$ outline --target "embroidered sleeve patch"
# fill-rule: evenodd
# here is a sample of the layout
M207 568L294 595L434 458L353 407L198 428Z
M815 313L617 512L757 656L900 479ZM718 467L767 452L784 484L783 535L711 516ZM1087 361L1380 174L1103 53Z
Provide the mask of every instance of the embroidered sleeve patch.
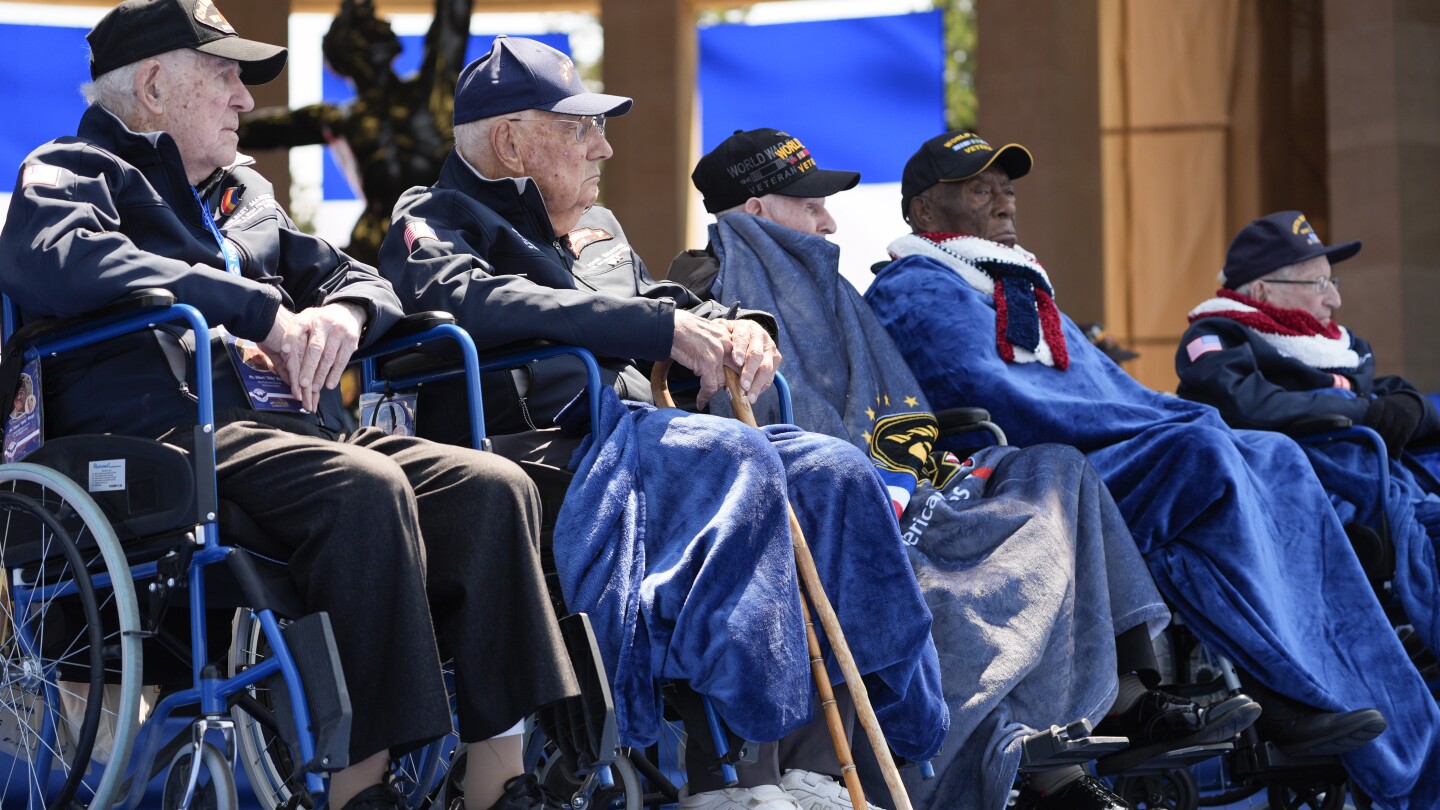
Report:
M22 176L22 188L34 185L41 185L54 187L59 185L60 179L60 167L56 166L39 164L30 164L25 166Z
M429 239L439 241L436 232L423 221L417 220L407 223L404 234L407 253L412 252L416 242L422 239Z
M1194 362L1205 353L1222 351L1223 347L1219 338L1214 335L1203 335L1186 344L1186 350L1191 362Z

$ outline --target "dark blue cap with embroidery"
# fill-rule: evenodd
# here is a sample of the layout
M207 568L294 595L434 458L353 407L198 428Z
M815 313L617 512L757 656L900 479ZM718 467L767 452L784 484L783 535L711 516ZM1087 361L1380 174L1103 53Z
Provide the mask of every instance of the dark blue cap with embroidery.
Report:
M1359 240L1326 247L1301 211L1289 210L1270 214L1252 221L1242 229L1232 242L1227 252L1223 273L1226 289L1234 289L1284 267L1323 255L1333 264L1349 259L1358 253L1362 244Z
M465 67L459 78L454 101L454 124L459 124L530 109L573 115L623 115L633 105L630 98L587 91L572 60L563 53L543 43L528 38L499 36L489 52Z

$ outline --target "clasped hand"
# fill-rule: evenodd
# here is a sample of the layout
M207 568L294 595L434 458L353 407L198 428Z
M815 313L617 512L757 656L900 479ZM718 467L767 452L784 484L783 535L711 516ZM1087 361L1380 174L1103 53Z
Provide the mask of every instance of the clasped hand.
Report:
M771 384L782 357L771 336L756 322L749 320L706 320L682 310L676 312L671 358L692 371L700 378L701 387L696 404L702 409L724 384L724 370L727 366L739 372L741 388L752 405Z
M366 317L365 309L354 303L338 302L293 313L281 306L269 335L259 346L271 360L276 371L291 388L291 392L307 411L314 412L317 408L322 388L334 389L338 384L351 356L357 348Z

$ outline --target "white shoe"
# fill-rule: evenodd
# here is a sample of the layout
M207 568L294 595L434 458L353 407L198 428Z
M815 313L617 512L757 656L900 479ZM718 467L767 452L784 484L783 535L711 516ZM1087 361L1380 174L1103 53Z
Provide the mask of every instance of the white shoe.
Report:
M781 781L781 787L792 797L802 810L854 810L848 789L842 783L827 775L800 769L791 769L784 772ZM881 810L875 806L867 803L869 810Z
M775 785L763 785L750 788L728 788L691 795L682 795L679 806L683 810L801 810L799 805L786 791Z

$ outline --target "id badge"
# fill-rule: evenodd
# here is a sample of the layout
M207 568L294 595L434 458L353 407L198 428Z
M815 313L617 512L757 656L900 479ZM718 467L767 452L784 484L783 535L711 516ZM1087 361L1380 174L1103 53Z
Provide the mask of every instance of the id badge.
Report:
M360 425L368 427L378 427L391 436L416 436L415 409L417 395L412 392L405 392L384 394L367 392L360 395Z
M19 461L43 444L43 423L41 403L41 384L39 359L35 358L25 363L18 381L12 407L5 421L3 453L3 463Z
M237 338L227 331L221 330L224 342L231 355L232 364L239 374L242 385L253 409L263 411L298 413L304 412L301 401L294 397L289 386L275 370L268 356L252 341Z

